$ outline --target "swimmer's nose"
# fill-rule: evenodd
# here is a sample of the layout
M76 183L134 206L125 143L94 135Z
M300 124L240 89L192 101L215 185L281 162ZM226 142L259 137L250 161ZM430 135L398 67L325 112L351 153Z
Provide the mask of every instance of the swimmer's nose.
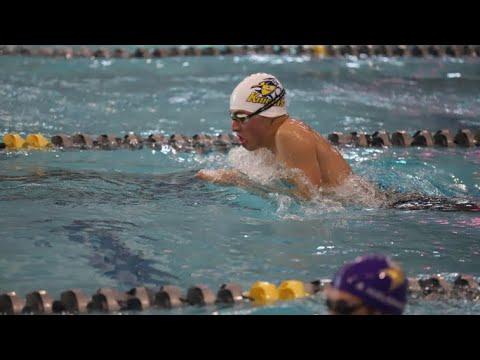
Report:
M239 122L237 121L233 121L232 119L232 123L231 128L233 132L236 132L240 130L241 126Z

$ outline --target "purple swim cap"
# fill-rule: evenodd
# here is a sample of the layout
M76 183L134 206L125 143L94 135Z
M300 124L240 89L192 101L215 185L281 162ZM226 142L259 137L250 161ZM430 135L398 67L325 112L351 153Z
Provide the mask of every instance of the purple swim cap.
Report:
M357 258L354 262L346 264L335 274L332 285L336 289L347 292L358 297L367 305L385 314L400 315L403 313L407 300L407 294L408 282L401 268L387 257L379 255L370 255Z

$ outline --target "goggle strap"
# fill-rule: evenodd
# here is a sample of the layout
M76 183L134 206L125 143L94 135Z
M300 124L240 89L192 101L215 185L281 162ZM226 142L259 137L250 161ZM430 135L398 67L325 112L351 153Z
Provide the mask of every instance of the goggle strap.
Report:
M244 115L246 116L242 119L241 116L239 119L237 114L235 117L240 120L243 120L257 115L271 108L283 98L285 94L285 89L282 89L282 90L278 97L269 103L265 105L253 113L249 115L244 114L240 114L240 115Z
M261 108L259 109L249 116L252 117L261 113L271 108L283 98L285 94L285 89L282 89L282 90L278 97L269 103L265 105Z

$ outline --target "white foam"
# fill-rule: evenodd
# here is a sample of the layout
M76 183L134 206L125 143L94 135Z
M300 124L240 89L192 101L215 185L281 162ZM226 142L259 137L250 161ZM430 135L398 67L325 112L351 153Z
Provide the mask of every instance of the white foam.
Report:
M274 154L265 148L254 151L247 151L242 146L231 150L228 155L227 161L230 166L247 175L250 179L263 185L273 185L276 179L278 179L282 174L282 168L276 163Z
M320 190L316 198L324 199L328 199L332 201L336 201L344 205L354 205L375 208L382 206L387 201L385 197L378 187L358 175L351 175L343 184L331 190L326 191Z
M250 180L263 186L270 192L269 197L276 203L277 209L276 213L280 218L296 220L310 219L326 213L342 211L348 206L360 206L370 208L377 208L382 206L386 199L380 190L373 184L357 175L352 175L340 186L333 189L315 189L313 198L307 202L301 201L286 194L285 187L279 180L291 177L293 172L298 174L298 169L286 169L278 164L273 153L265 149L261 149L250 152L241 147L230 150L227 160L227 166L232 167L245 174ZM304 176L305 181L313 190L313 187Z

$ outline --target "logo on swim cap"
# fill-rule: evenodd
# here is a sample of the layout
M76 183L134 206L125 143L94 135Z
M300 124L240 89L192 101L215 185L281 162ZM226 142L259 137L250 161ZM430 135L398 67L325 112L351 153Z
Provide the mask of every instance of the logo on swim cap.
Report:
M404 274L402 270L396 267L391 267L382 270L379 275L379 279L384 279L389 278L390 280L390 284L389 291L393 291L401 286L405 283L405 278Z
M276 99L281 93L282 89L278 81L274 78L267 78L257 84L250 87L255 91L250 94L246 100L248 102L265 105ZM278 103L273 106L285 107L285 99L281 99Z

